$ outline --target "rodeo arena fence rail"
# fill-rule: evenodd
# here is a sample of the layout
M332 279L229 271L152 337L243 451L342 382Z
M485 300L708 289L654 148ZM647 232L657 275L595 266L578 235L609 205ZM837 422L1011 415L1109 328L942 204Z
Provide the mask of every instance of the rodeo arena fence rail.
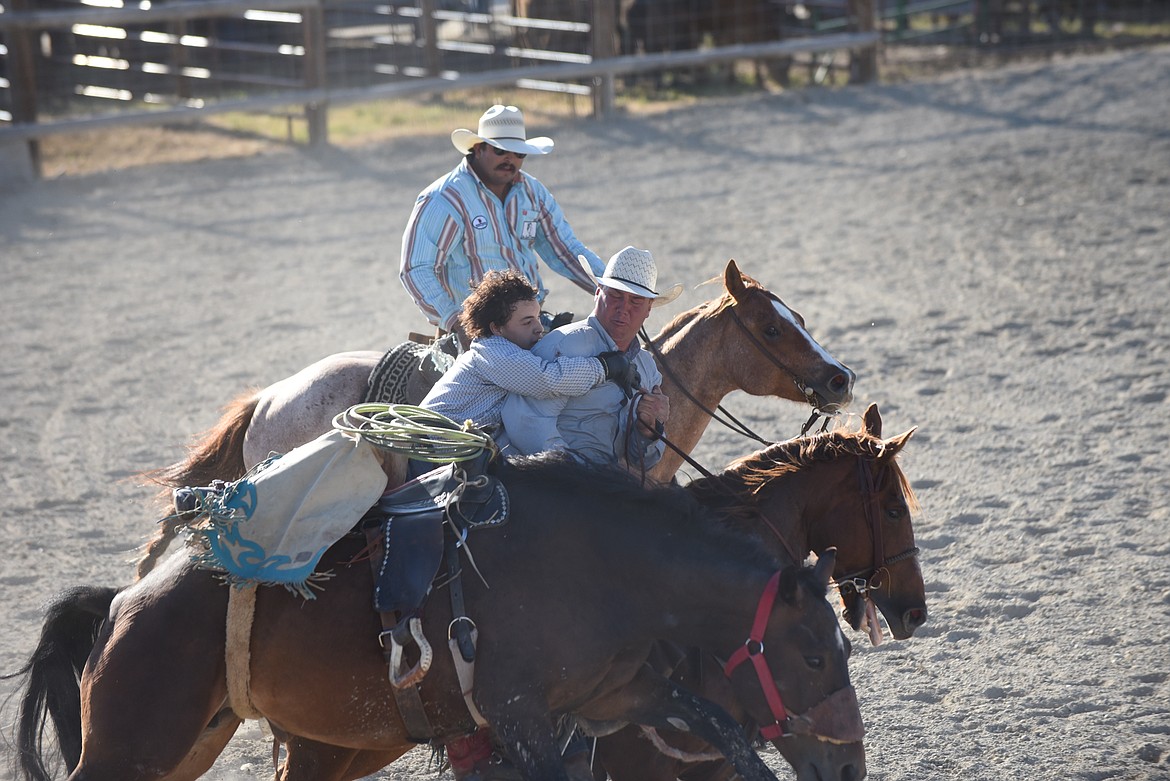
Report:
M0 0L0 152L19 146L39 175L38 138L114 126L182 124L229 112L272 113L306 123L310 144L327 142L327 107L387 98L510 86L588 96L597 117L613 110L617 77L753 60L783 85L794 57L805 56L812 84L834 68L856 83L877 78L877 47L884 41L1000 46L1045 36L1091 36L1099 25L1167 16L1166 3L1149 0L751 0Z

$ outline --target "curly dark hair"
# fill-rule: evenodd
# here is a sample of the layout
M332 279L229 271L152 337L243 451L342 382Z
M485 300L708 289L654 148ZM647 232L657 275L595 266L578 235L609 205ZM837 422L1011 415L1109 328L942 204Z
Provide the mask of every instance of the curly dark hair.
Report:
M511 316L518 302L536 300L539 292L524 275L512 270L488 272L464 302L459 319L460 324L470 339L492 336L491 325L503 327Z

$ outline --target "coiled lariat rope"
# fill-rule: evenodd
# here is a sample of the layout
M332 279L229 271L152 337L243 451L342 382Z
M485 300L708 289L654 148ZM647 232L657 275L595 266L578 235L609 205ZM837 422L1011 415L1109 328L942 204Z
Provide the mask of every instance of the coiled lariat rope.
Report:
M410 405L396 404L366 403L353 406L334 417L332 425L335 429L361 437L376 448L403 455L415 460L441 464L471 460L487 450L497 450L494 440L487 434L474 427L469 421L462 425L432 410Z

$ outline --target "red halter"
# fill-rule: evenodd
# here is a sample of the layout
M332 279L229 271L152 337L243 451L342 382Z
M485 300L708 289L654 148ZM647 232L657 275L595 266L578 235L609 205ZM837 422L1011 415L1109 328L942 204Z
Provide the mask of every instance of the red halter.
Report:
M773 724L761 728L760 733L766 740L773 740L788 734L788 714L778 689L766 664L763 640L772 608L778 591L781 572L777 571L769 580L760 598L750 635L747 641L730 656L724 668L725 675L729 677L734 670L746 660L750 660L757 674L761 688L775 721Z
M729 677L734 670L747 659L751 661L774 720L773 724L763 727L760 731L761 736L770 741L786 736L805 735L834 743L860 742L864 738L865 731L858 708L854 686L847 686L831 694L803 714L789 714L783 703L779 690L766 664L763 641L771 611L778 591L781 572L776 572L769 580L761 596L748 640L731 655L724 667L725 674Z

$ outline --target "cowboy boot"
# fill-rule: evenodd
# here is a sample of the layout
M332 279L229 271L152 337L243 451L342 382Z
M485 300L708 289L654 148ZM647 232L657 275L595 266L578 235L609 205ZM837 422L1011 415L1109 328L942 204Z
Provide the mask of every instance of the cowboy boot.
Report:
M451 739L444 742L448 760L455 778L459 781L522 781L520 774L513 764L495 747L491 730L480 728L470 735Z
M456 779L460 781L480 781L481 776L477 775L477 769L480 764L488 761L492 754L491 733L485 729L478 729L469 735L445 739L444 745L448 762Z

